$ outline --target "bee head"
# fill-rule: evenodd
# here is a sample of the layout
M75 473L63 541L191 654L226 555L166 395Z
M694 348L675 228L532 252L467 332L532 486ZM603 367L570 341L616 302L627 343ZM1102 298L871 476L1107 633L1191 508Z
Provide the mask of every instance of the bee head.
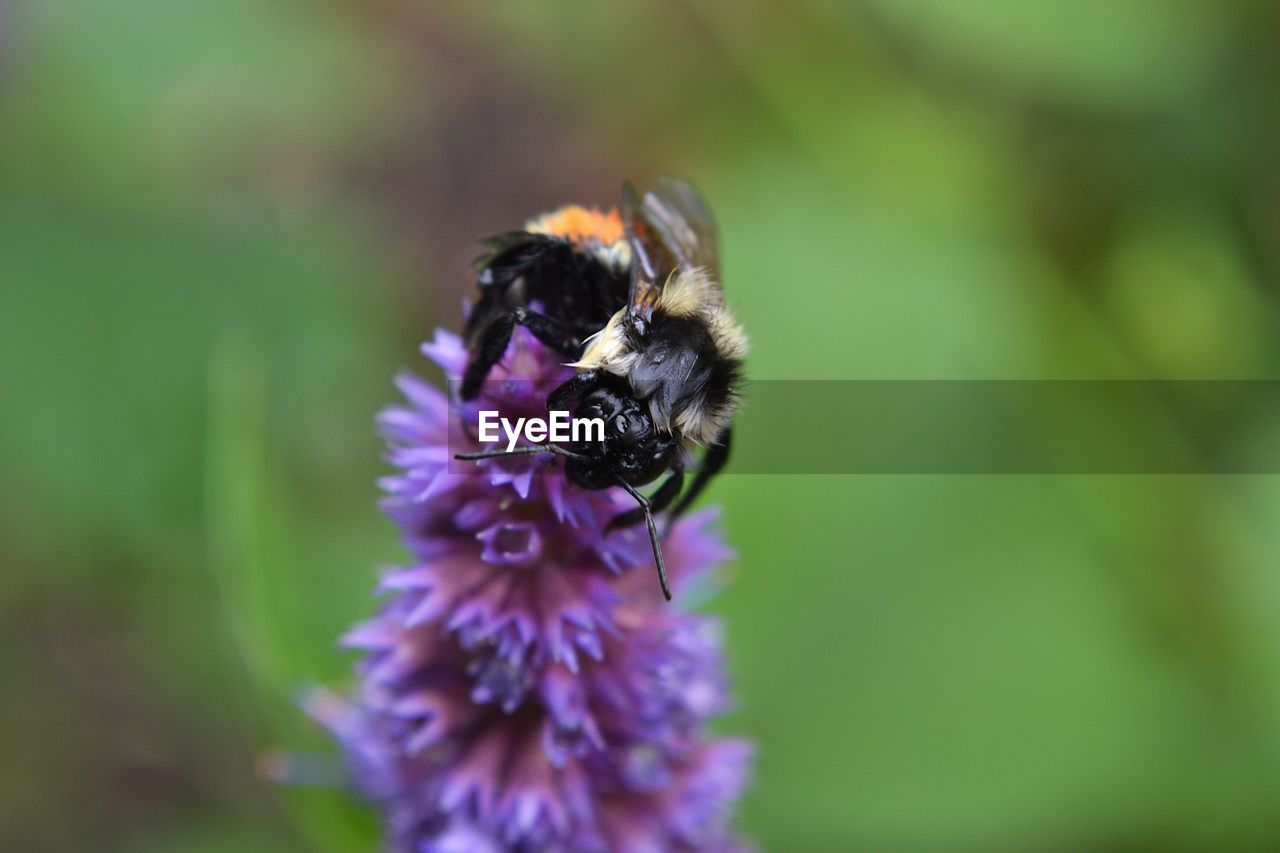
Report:
M571 445L571 449L585 458L567 461L566 472L571 481L587 489L600 489L616 485L618 477L635 487L651 482L667 469L680 444L673 436L656 428L646 405L632 396L615 388L606 387L594 390L583 399L574 414L575 419L600 419L604 424L604 441L580 441Z

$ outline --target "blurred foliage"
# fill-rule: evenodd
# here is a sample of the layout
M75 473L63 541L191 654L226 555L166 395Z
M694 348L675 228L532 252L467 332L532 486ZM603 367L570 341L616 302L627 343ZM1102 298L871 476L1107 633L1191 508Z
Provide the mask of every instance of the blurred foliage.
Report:
M0 847L7 849L349 849L372 843L370 819L339 790L273 788L257 770L264 755L328 749L295 704L310 683L342 683L352 661L334 647L343 627L369 611L373 568L399 551L374 507L379 448L370 423L400 365L424 369L414 347L436 324L457 325L477 239L567 199L609 204L621 178L686 173L701 183L720 217L728 291L753 335L753 378L1275 378L1280 359L1276 304L1280 265L1280 13L1268 2L1197 0L897 0L616 4L98 0L22 0L0 9L0 673L8 696L0 706ZM741 821L766 849L1269 848L1280 844L1274 801L1280 786L1280 490L1274 477L737 477L713 490L740 558L717 609L726 616L742 711L726 725L759 738L759 777ZM748 398L741 430L798 431L803 413L753 409ZM1276 447L1279 411L1240 430L1240 453ZM1184 416L1175 400L1151 400L1175 432Z

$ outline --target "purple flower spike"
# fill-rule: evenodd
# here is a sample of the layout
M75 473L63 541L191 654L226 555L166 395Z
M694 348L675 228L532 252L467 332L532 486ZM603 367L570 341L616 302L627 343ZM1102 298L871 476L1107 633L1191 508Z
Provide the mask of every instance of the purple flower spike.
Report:
M463 429L463 418L481 408L541 412L546 397L530 390L571 376L559 357L520 329L478 402L452 407L446 395L409 375L397 381L408 403L386 410L378 420L396 473L382 479L384 512L398 525L412 562L388 571L378 589L387 596L378 615L348 632L343 644L362 651L358 688L349 699L318 693L309 709L340 741L357 787L382 810L389 848L400 851L665 851L741 849L728 824L749 775L753 747L743 740L707 737L706 722L729 709L718 622L662 601L644 528L603 534L608 519L634 505L628 496L568 486L555 457L529 456L483 460L475 470L460 468L452 453L478 447ZM715 513L703 512L679 521L663 543L676 601L730 555L712 526ZM466 352L457 336L440 331L423 352L455 379L465 366Z

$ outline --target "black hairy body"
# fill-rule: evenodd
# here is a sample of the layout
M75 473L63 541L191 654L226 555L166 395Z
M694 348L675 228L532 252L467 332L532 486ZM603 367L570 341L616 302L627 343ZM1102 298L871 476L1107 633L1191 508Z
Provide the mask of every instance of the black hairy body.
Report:
M580 356L586 339L605 325L609 318L626 305L628 284L628 269L618 268L587 246L575 245L569 238L518 231L488 240L489 254L478 262L477 284L479 298L468 316L464 334L473 357L464 376L461 395L465 400L474 397L491 369L504 354L516 324L525 324L546 344L572 360ZM538 314L531 313L533 304L541 308Z

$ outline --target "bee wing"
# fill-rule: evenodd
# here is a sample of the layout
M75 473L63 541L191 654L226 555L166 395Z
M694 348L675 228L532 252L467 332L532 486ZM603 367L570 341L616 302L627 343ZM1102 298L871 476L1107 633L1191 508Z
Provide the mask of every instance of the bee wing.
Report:
M715 222L702 196L692 184L682 179L666 176L657 180L655 187L645 194L643 210L647 219L674 256L678 266L703 267L718 278L717 236Z
M641 217L642 203L638 192L632 182L628 181L623 184L621 207L621 216L626 237L631 247L632 253L629 288L627 304L629 309L635 306L645 293L652 289L657 277L657 270L653 259L649 253L649 247L654 243L650 229Z
M686 180L663 176L642 197L629 182L623 187L622 216L633 256L628 306L655 297L672 271L680 268L699 267L707 269L713 281L719 281L716 227L711 214L700 193Z

